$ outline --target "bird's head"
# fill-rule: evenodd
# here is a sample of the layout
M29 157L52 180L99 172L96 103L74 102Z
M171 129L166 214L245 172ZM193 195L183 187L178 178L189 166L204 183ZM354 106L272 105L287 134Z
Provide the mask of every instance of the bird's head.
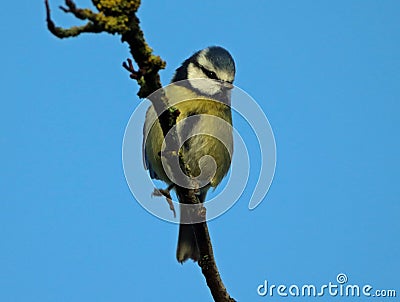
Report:
M235 76L235 64L233 58L227 50L218 46L211 46L197 52L185 61L183 63L176 71L175 75L172 82L175 82L185 80L189 80L190 86L202 94L213 96L220 94L220 93L233 88L232 82L233 83Z

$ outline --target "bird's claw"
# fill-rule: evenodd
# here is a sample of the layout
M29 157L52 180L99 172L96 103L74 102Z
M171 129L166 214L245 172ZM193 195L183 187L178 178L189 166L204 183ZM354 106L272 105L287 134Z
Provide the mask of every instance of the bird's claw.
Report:
M169 185L167 189L159 189L155 188L152 194L152 196L156 196L159 197L163 196L165 197L171 211L173 212L174 218L176 218L176 213L175 208L173 203L172 198L170 194L170 191L173 187L173 185Z

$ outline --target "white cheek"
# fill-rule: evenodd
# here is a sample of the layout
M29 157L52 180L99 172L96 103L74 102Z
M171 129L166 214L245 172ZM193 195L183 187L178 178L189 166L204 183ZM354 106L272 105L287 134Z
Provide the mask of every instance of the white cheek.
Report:
M189 64L188 69L188 79L192 87L196 88L196 89L205 94L212 95L219 93L221 90L221 86L218 81L212 80L207 78L205 74L198 68L192 64Z
M201 69L193 65L195 64L191 63L188 66L188 79L195 79L202 78L206 78L206 76L202 71Z
M193 79L189 80L191 85L198 90L203 93L209 95L213 95L219 93L221 88L219 84L216 81L207 79Z

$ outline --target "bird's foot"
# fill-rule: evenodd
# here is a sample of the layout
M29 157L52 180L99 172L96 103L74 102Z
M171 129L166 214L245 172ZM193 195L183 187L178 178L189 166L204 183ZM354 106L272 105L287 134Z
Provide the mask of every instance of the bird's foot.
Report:
M173 189L174 185L172 185L174 184L170 185L165 189L161 189L155 188L152 194L152 196L156 196L159 197L163 196L165 197L171 211L173 212L174 218L176 218L176 213L175 208L173 203L172 198L170 194L170 190Z

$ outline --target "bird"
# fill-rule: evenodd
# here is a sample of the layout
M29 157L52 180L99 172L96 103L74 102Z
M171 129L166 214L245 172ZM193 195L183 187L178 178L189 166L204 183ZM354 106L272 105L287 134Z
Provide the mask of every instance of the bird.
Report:
M164 90L170 105L175 107L179 112L176 122L177 134L183 142L180 151L184 160L192 175L198 182L196 193L200 202L204 202L209 189L217 187L230 169L233 146L231 96L236 70L234 59L226 49L220 46L210 46L196 52L182 63L176 70L170 84ZM150 105L146 113L144 128L143 150L144 164L152 179L160 179L169 185L169 189L174 188L175 182L171 178L160 156L163 146L164 136L153 105ZM180 202L180 222L176 255L178 262L182 263L189 259L197 261L201 258L194 229L190 223L190 218L181 198L177 195Z

